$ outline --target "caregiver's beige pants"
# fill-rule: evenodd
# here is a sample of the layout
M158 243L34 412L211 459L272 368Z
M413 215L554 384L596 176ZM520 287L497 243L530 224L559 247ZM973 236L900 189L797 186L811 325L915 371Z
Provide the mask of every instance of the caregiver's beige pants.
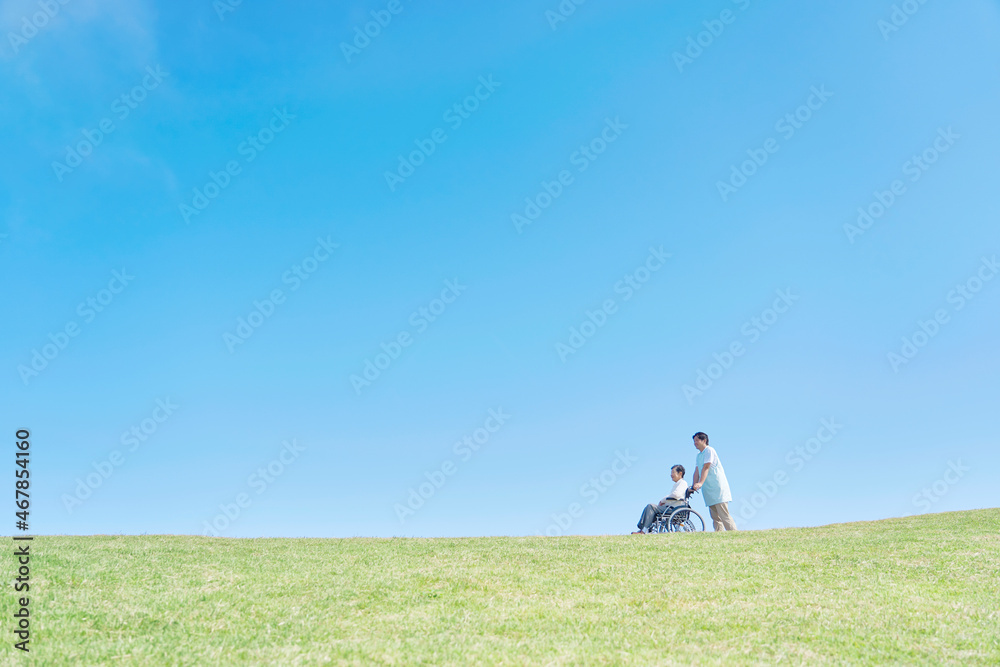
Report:
M709 508L715 531L727 530L734 531L738 530L732 518L728 509L728 503L720 503L709 507Z

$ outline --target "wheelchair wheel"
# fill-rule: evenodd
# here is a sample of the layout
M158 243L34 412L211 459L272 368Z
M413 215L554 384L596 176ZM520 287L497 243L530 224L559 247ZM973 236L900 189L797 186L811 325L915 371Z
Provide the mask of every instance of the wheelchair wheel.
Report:
M702 517L695 511L689 507L681 507L672 512L667 522L667 529L671 532L705 532L705 523Z

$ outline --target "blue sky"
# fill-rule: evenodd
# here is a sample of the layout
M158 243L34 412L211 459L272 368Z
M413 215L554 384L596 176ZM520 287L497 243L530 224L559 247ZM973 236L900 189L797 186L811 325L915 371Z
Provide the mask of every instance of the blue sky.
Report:
M628 532L645 504L664 496L674 462L694 468L693 432L708 432L733 484L733 512L744 528L799 526L996 506L999 286L993 265L1000 249L996 179L1000 152L1000 6L988 0L906 5L912 15L885 2L584 3L558 21L556 0L458 7L444 2L242 3L54 0L46 17L37 1L0 4L1 119L0 264L5 321L0 329L2 428L32 431L32 532L53 534L178 533L259 536L452 535ZM881 215L857 228L858 207Z

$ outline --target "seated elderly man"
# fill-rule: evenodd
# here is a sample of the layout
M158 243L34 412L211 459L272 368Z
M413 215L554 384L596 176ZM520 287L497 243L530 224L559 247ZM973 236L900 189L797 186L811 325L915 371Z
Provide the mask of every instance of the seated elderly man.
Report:
M649 529L660 515L670 511L678 505L684 504L688 483L684 480L685 470L682 465L674 465L671 469L671 478L674 483L671 492L656 505L649 504L645 508L637 525L639 529L631 534L641 534L648 533Z

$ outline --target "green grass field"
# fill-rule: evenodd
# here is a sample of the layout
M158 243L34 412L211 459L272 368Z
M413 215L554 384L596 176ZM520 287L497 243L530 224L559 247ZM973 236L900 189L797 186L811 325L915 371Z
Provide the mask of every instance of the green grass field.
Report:
M1000 510L984 510L816 528L721 534L536 538L414 539L222 539L164 536L38 537L33 544L31 608L34 632L30 657L12 649L14 592L3 594L4 663L99 665L370 664L921 664L1000 665Z

